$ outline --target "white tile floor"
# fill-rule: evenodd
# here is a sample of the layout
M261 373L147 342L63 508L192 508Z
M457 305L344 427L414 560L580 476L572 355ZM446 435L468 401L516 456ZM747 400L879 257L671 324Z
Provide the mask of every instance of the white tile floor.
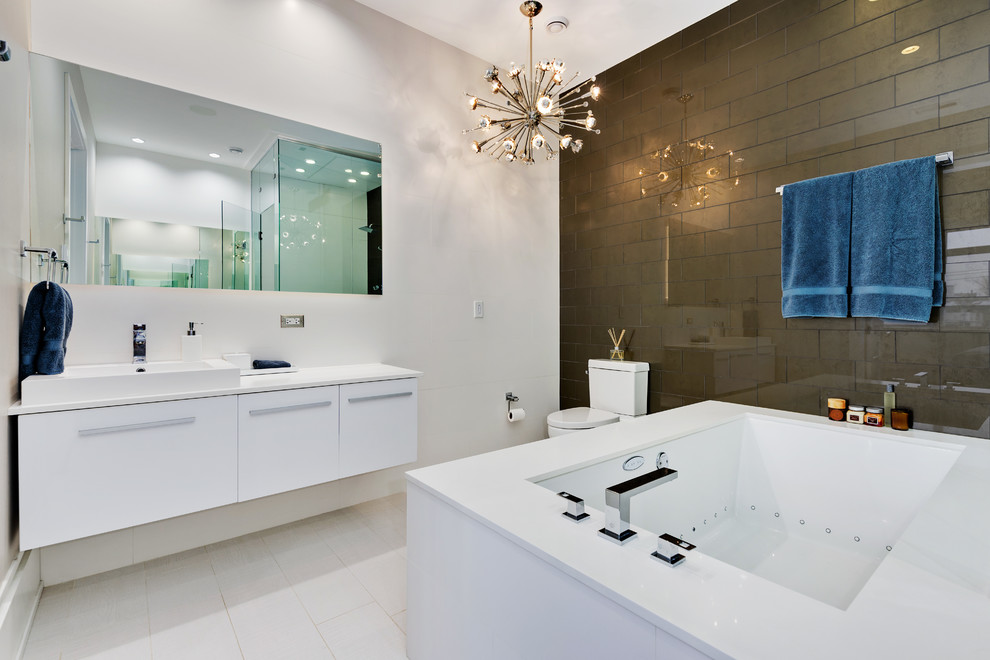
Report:
M213 660L232 658L272 660L277 659L392 660L405 658L406 557L405 552L405 496L398 494L277 528L45 589L30 636L24 660L86 658Z

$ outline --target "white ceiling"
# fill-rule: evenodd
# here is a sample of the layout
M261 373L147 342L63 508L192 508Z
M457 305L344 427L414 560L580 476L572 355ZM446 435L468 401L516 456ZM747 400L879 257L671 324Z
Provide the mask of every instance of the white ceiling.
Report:
M581 71L583 78L600 73L656 43L730 4L734 0L544 0L542 12L534 20L534 59L563 59L571 75ZM528 56L528 21L519 11L519 0L358 0L365 5L486 61L504 68L511 62L524 63ZM548 34L544 28L550 18L565 16L570 24L566 31L556 34Z

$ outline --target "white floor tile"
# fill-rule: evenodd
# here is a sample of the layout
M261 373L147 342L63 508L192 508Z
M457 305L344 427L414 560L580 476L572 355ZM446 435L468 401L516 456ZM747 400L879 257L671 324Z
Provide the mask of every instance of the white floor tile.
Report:
M273 658L348 660L405 659L406 591L405 544L405 495L395 495L302 521L44 589L25 653L26 660L85 658L140 660L144 658L194 660Z
M333 653L336 660L406 660L405 635L379 605L373 603L319 625L320 631Z

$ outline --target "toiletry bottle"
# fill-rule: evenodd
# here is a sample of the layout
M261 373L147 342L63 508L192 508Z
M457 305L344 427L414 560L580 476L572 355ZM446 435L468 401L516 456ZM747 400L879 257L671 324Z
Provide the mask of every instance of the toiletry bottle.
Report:
M891 410L896 407L895 402L894 384L887 384L885 394L884 392L883 404L884 422L886 426L890 427L892 423Z
M187 362L202 361L202 336L196 334L195 328L196 322L189 322L189 328L187 334L182 337L181 349L182 361Z

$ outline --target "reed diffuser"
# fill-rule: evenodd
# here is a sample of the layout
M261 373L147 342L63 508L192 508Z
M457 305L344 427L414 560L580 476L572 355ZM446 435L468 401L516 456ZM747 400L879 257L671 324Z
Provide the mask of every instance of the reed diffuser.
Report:
M614 347L610 352L610 359L617 360L624 360L624 352L620 347L623 338L625 333L625 329L622 329L620 334L616 337L615 331L613 328L609 328L608 333L613 343Z

